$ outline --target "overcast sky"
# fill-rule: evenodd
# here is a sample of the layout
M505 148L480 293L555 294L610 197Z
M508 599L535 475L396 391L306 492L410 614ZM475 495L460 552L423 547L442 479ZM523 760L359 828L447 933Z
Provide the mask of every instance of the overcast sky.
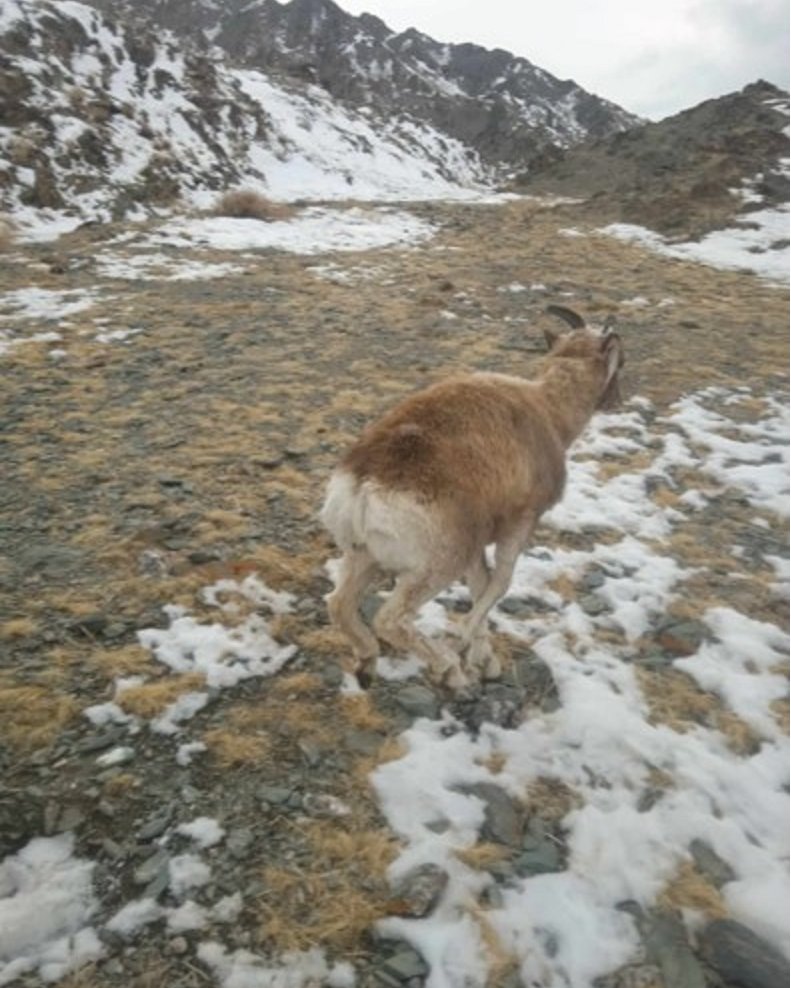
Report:
M500 47L522 56L561 79L571 78L587 89L645 117L658 119L763 78L787 90L789 74L789 0L336 0L342 8L355 15L365 11L377 15L396 31L412 26L442 42L474 42L489 48Z

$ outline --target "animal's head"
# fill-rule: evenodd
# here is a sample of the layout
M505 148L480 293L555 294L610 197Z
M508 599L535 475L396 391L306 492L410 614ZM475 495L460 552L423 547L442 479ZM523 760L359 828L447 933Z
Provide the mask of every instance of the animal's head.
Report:
M546 311L560 319L572 329L569 333L554 329L545 329L544 334L550 352L553 356L590 359L601 367L602 388L596 407L602 410L611 410L622 404L619 383L619 372L625 360L621 337L612 329L615 319L609 315L601 327L589 327L579 314L565 306L549 305Z

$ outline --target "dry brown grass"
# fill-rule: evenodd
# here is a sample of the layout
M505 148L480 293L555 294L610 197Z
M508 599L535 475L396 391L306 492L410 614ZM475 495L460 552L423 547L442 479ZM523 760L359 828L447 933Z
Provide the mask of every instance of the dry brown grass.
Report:
M680 499L680 495L674 491L666 487L661 487L653 492L651 496L655 503L664 508L677 508Z
M770 703L770 709L775 720L779 728L787 735L789 734L789 699L776 699Z
M121 676L126 676L136 674L149 674L155 668L151 653L139 645L131 644L115 648L98 648L90 649L84 657L87 662L109 680Z
M262 544L255 547L248 557L223 563L210 564L202 570L209 581L227 578L240 580L253 572L266 584L273 589L304 593L314 579L314 572L322 560L320 555L309 552L290 553L276 546ZM249 528L250 519L223 509L205 513L204 518L212 528L222 532L223 536ZM199 523L197 530L202 530Z
M0 216L0 251L5 251L9 249L13 246L15 238L15 229L11 220L4 216Z
M337 727L334 707L326 703L301 698L287 703L279 702L273 714L271 710L269 716L275 716L282 734L294 739L305 739L322 746L330 746L336 744Z
M675 789L676 781L672 775L664 770L656 767L651 767L647 775L647 782L651 787L666 790Z
M210 754L222 768L227 768L258 764L270 753L272 745L271 739L263 733L252 735L224 728L215 728L203 733L202 739L206 744Z
M133 715L147 719L157 716L171 703L185 693L205 688L205 677L200 673L188 673L149 682L127 688L118 695L116 701L123 710Z
M350 658L350 645L346 637L339 632L329 627L323 627L315 629L307 629L295 633L294 639L305 651L322 656L337 658Z
M111 798L119 798L129 793L129 792L140 788L141 784L139 777L131 773L122 772L108 779L104 784L102 790L104 795Z
M653 724L662 723L683 734L693 726L703 724L719 708L719 701L715 696L700 689L691 677L675 669L654 671L637 666L636 671L637 678L649 710L649 722Z
M739 755L752 754L758 750L761 740L758 733L732 711L725 708L720 698L699 688L692 678L679 670L671 669L655 671L637 667L636 671L639 683L649 708L649 722L662 723L682 734L696 725L713 726L722 733L730 749Z
M630 457L616 460L601 461L598 466L597 472L600 479L605 482L623 473L631 473L646 469L653 461L654 453L642 451Z
M742 755L753 755L759 750L761 743L761 736L737 715L733 711L722 709L715 714L715 723L718 730L724 735L729 748L737 754Z
M504 753L500 752L493 752L478 763L482 765L495 775L499 774L503 769L507 763L508 759Z
M340 710L344 718L355 727L364 730L383 730L387 728L390 722L374 705L369 693L361 693L342 696L340 700Z
M359 947L361 939L374 923L387 915L385 889L378 893L361 889L356 881L339 869L305 870L272 866L264 869L262 876L266 889L256 905L260 923L260 932L268 948L277 951L300 950L317 945L349 951Z
M728 912L719 890L704 878L691 862L684 862L659 895L658 902L664 908L674 910L688 908L702 913L709 919L726 918Z
M565 600L569 600L573 599L576 593L576 581L567 574L563 573L547 583L547 588L559 594Z
M38 685L0 685L0 736L6 744L21 752L31 751L51 744L63 728L79 714L80 704L72 697Z
M528 785L525 797L525 803L529 813L534 813L549 821L558 821L562 819L572 810L582 805L581 797L563 782L559 780L543 777L537 779Z
M468 848L456 849L453 854L466 865L474 870L488 870L491 866L500 862L509 857L509 850L501 845L488 842L480 842Z
M214 206L212 211L214 215L227 217L255 219L267 222L282 221L292 218L295 213L294 209L284 204L273 202L263 195L251 189L240 189L229 191L223 194Z
M36 622L29 618L23 617L13 619L9 620L0 625L0 638L7 640L13 640L20 639L32 636L37 631L37 626Z
M340 868L350 875L355 875L366 880L374 878L383 882L387 869L397 855L398 844L392 833L383 829L367 829L351 830L343 828L333 821L317 820L308 823L301 828L318 860L335 868Z
M741 571L744 566L730 554L729 549L719 548L718 543L710 539L702 539L699 531L680 528L675 531L664 541L662 551L682 558L687 565L719 570L727 573ZM704 571L699 577L699 584L696 585L695 576L690 577L687 583L688 592L685 600L676 602L678 606L683 608L684 604L692 610L689 616L699 616L708 604L698 591L706 592L710 588L706 578L711 576Z
M269 691L271 695L283 697L292 696L296 697L319 693L326 688L321 677L313 673L304 671L276 678L272 682Z
M518 972L519 964L518 958L515 953L506 947L486 914L486 910L477 903L469 906L467 910L478 926L481 938L488 962L488 970L486 984L486 988L499 988L508 976Z

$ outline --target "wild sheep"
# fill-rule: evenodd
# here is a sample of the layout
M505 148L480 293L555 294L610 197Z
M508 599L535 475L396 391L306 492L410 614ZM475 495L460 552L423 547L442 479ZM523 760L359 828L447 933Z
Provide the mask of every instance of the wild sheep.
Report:
M579 314L562 306L549 306L546 311L564 320L572 331L545 330L548 352L533 380L488 371L447 378L407 398L367 428L344 457L329 482L321 519L343 553L336 590L327 598L331 623L351 640L355 670L364 684L373 671L381 640L398 652L414 654L428 661L430 675L457 690L468 683L459 653L443 642L426 637L413 624L420 607L457 579L465 578L473 603L460 628L461 646L469 673L496 679L501 669L488 640L487 614L508 589L518 555L528 545L539 517L562 497L566 474L565 451L585 427L596 410L614 407L620 400L618 373L624 361L621 340L607 321L601 331L590 329ZM359 606L366 588L381 574L395 574L395 586L373 620L374 635L360 617ZM485 548L495 544L493 569L487 564Z

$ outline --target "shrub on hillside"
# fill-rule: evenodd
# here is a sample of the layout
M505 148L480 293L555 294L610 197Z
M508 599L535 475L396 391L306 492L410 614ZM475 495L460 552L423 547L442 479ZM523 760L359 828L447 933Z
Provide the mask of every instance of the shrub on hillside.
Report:
M215 205L212 211L214 215L231 217L256 219L268 222L289 219L293 214L293 209L285 204L273 202L252 189L231 190L223 194Z

